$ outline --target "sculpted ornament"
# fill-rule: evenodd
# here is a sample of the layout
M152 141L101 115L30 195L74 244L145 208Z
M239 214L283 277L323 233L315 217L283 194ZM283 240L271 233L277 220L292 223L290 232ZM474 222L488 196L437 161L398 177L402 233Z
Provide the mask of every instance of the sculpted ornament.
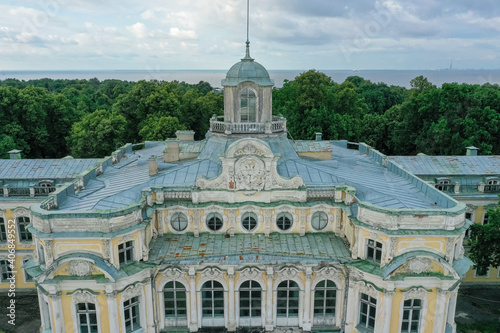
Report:
M165 276L175 280L181 277L183 274L181 270L177 268L173 268L171 267L164 270L163 273Z
M407 266L409 271L416 274L424 273L429 271L431 267L431 261L430 259L422 258L411 258L407 260Z
M255 146L249 143L248 144L237 150L234 154L234 156L250 155L254 155L263 156L266 154L261 150L259 149Z
M87 291L83 290L78 290L74 292L72 296L74 304L75 303L95 303L96 301L96 296Z
M138 285L128 287L123 293L122 295L122 299L126 300L131 298L137 296L141 295L143 291L142 284L136 284Z
M265 166L262 160L252 157L244 157L237 161L235 167L236 171L235 176L236 186L238 190L263 190L265 183Z
M94 270L91 263L88 262L83 260L74 260L69 262L68 268L66 272L73 276L77 276L81 277L85 276L89 276Z

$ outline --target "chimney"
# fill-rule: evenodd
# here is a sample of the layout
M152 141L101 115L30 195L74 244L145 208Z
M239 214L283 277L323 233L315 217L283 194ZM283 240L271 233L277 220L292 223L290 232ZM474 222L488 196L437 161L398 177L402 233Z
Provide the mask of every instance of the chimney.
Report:
M17 159L21 159L21 154L22 150L12 150L8 152L9 156L9 158L13 160Z
M466 147L467 151L466 152L466 156L477 156L477 152L479 149L479 148L472 146Z
M315 133L316 135L316 141L322 141L322 132L317 132Z
M168 163L177 162L180 160L179 144L179 140L177 139L167 139L166 142L166 147L163 153L163 158L164 162Z
M194 136L195 132L193 131L176 131L176 133L175 133L178 140L183 141L194 141Z
M148 158L149 176L153 176L157 174L158 172L158 160L156 156L151 156Z

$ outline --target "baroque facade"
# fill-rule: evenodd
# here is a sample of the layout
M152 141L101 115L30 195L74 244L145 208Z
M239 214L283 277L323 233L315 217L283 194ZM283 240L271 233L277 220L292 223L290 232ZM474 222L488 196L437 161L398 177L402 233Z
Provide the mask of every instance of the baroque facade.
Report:
M272 82L266 69L251 58L248 43L246 56L229 70L223 83L225 94L225 116L212 118L207 139L195 142L190 132L179 132L178 138L160 142L147 142L144 149L133 152L131 145L126 145L107 158L97 161L73 180L51 190L43 201L34 201L26 217L30 219L25 229L31 233L33 256L23 266L35 282L39 298L42 332L124 332L198 331L201 327L232 331L248 327L259 327L271 332L279 327L295 327L304 331L385 332L455 332L454 318L458 287L471 262L464 256L463 241L469 222L465 219L466 206L441 192L369 146L360 143L354 150L344 141L292 141L287 138L286 119L272 115ZM3 218L14 219L7 208Z

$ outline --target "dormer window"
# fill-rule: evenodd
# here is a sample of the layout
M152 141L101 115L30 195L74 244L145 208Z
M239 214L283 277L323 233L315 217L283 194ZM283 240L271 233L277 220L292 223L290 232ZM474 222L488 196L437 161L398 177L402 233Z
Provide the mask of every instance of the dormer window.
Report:
M256 102L257 100L255 92L251 88L246 88L241 91L240 118L240 122L256 122L257 104Z
M494 178L493 177L489 178L486 178L486 183L484 188L484 192L499 192L500 190L500 181L498 178Z
M56 187L55 189L54 181L52 180L43 180L38 182L38 189L36 190L37 194L48 194L55 191Z
M450 189L451 183L450 179L446 178L436 178L436 184L435 186L438 190L443 191L449 191Z

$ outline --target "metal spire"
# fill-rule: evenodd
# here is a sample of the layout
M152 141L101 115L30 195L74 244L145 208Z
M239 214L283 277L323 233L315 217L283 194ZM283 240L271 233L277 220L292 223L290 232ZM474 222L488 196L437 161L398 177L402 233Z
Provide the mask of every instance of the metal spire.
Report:
M249 32L249 18L250 18L249 14L250 6L249 4L250 0L247 0L247 33L246 50L246 54L244 59L252 59L250 55L250 49Z

